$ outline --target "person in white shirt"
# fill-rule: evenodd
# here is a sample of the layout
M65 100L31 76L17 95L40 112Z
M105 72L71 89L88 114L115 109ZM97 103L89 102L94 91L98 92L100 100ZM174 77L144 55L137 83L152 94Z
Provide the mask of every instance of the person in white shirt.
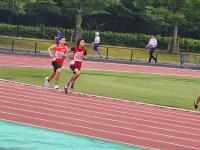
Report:
M148 45L145 47L149 49L149 62L150 64L153 57L154 60L156 64L157 62L157 56L156 58L153 54L155 51L157 47L157 41L154 36L151 36L151 40L150 38Z
M96 54L97 52L101 59L101 57L102 57L99 51L100 49L100 45L99 47L100 41L100 35L99 37L100 33L99 32L95 32L95 39L93 43L92 54L93 56L95 51Z

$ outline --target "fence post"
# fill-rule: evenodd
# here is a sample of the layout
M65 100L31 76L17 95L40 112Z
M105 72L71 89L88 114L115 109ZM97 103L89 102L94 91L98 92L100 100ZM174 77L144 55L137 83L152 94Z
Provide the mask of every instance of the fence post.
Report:
M33 52L37 53L37 49L38 43L36 39L35 44L35 51Z
M109 49L110 48L106 47L107 48L106 53L106 59L108 59L108 55Z
M131 51L131 63L133 59L133 48Z
M12 40L12 53L14 50L14 37Z
M180 63L182 67L183 64L183 52L180 52Z
M196 68L198 65L197 60L197 56L198 55L194 54L192 56L195 60Z

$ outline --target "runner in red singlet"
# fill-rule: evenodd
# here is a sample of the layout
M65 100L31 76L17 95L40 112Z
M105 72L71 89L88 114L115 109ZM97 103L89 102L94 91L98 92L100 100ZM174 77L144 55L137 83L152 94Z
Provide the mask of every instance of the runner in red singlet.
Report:
M87 52L85 48L85 43L84 39L80 38L78 41L76 46L72 48L71 47L71 51L73 51L73 55L72 60L70 63L70 67L73 72L73 74L71 78L68 82L66 86L64 88L66 94L68 94L68 90L69 86L73 91L74 87L74 83L78 77L79 77L82 63L83 59L85 59L85 57L87 54Z
M68 47L66 45L66 39L64 37L60 37L59 39L59 43L58 45L54 45L48 48L48 51L51 58L53 58L52 63L53 68L54 68L52 72L49 76L45 78L45 86L47 87L49 86L49 82L55 77L55 82L54 89L57 90L59 89L58 83L60 75L62 64L63 66L64 59L68 58L67 57L67 53ZM53 54L52 54L51 50L54 50Z

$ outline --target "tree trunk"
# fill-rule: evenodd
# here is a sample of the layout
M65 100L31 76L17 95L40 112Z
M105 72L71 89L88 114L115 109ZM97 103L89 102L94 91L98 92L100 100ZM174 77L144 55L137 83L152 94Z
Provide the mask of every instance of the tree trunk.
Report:
M79 40L78 39L82 36L82 27L81 29L82 19L81 10L78 10L78 12L75 19L76 19L75 32L75 42Z
M170 45L169 52L170 53L178 53L179 52L178 39L178 23L175 23L174 27L174 31L172 41Z

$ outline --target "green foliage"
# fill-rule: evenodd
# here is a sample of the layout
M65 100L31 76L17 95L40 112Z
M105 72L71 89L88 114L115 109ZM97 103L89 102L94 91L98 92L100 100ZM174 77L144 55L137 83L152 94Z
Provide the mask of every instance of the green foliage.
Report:
M42 24L56 26L64 26L68 25L72 28L76 24L82 24L83 29L91 29L111 31L128 32L137 32L137 30L142 33L150 33L147 31L157 32L155 33L162 32L158 29L157 25L174 25L175 21L182 25L180 31L184 31L180 34L189 35L196 38L200 36L196 33L199 32L200 18L200 0L0 0L0 14L1 12L0 21L13 24L31 24L37 25ZM172 34L170 30L167 31L167 35ZM79 18L79 22L78 20L75 24L75 18ZM78 17L74 17L79 13L81 15ZM153 25L156 23L156 26ZM145 28L142 25L144 24Z
M74 40L76 40L82 36L82 25L83 17L84 15L95 14L102 13L107 14L104 11L106 8L107 7L112 4L117 3L117 1L115 0L81 0L75 0L71 1L67 0L64 0L63 3L62 12L68 12L72 11L72 15L73 14L75 18L75 22L76 32Z
M48 27L39 26L35 27L26 26L18 25L0 24L0 34L3 35L17 36L46 39L52 39L52 41L57 33L58 28ZM128 33L120 33L106 32L102 32L100 33L101 39L101 44L112 45L122 46L137 47L144 48L148 41L151 35L132 33L134 34ZM199 53L200 49L200 40L189 39L183 38L179 39L181 51L195 52ZM157 39L159 44L159 48L162 49L166 50L171 40L171 37L161 37L160 35L156 35L156 39ZM94 32L96 31L91 31L83 30L83 36L85 39L87 43L89 43L93 42L94 38ZM62 29L62 32L70 41L73 30L71 29Z
M0 24L0 31L1 35L7 35L16 36L27 37L31 37L45 39L54 39L55 35L56 35L59 28L48 27L38 26L34 27L18 25L12 25L4 24ZM62 32L68 37L70 37L72 30L66 30L62 29Z
M26 4L24 8L25 11L27 15L28 15L35 18L36 22L39 24L45 23L45 20L54 19L53 16L55 15L59 15L60 13L60 8L55 5L56 3L50 0L51 1L40 1L29 3Z
M149 6L147 7L147 11L149 16L153 16L151 17L154 18L154 22L156 20L158 22L167 24L168 23L172 24L177 23L182 23L186 21L185 17L184 10L186 7L186 0L158 0L158 3L160 3L160 6L155 7L153 6Z
M108 8L108 10L111 16L113 16L113 18L118 17L120 18L133 19L135 14L133 13L131 9L127 8L124 4L120 3L113 5Z
M200 22L200 0L187 0L186 3L186 8L184 9L185 15L188 21L187 23L191 26L189 27L194 26L199 26Z
M3 9L8 10L14 13L16 13L20 12L20 4L16 2L18 1L13 0L2 0L0 3L0 9Z
M23 13L24 11L24 5L31 2L35 2L37 0L1 0L0 3L0 9L10 10L12 12L17 14L19 13Z

